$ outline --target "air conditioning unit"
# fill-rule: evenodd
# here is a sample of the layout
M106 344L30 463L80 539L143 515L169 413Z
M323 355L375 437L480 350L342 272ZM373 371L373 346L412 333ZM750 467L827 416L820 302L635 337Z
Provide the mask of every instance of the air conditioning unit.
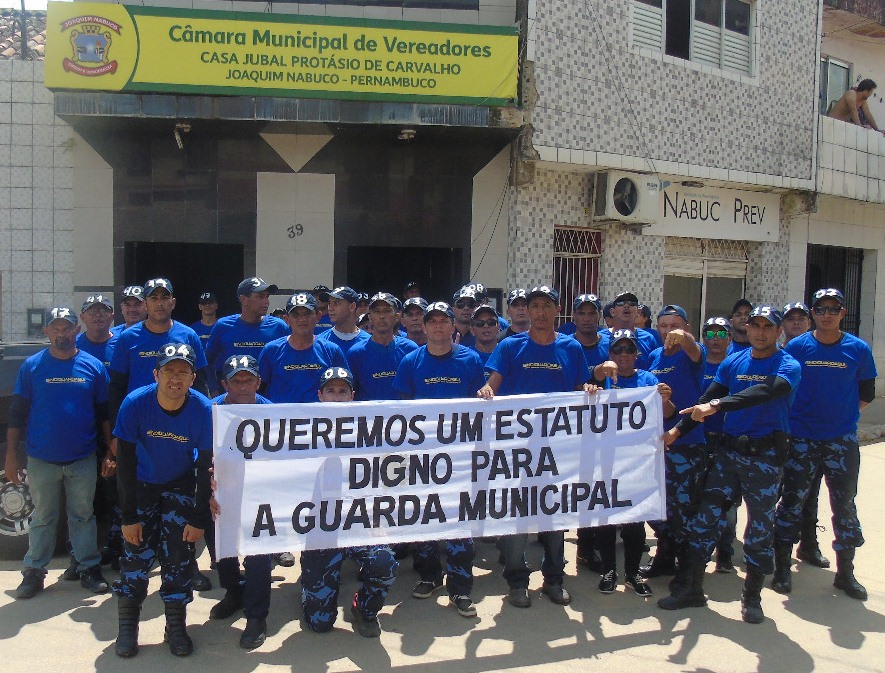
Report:
M593 201L594 206L593 217L594 221L605 221L641 225L651 225L657 221L659 204L660 182L658 174L642 174L614 171L595 173Z

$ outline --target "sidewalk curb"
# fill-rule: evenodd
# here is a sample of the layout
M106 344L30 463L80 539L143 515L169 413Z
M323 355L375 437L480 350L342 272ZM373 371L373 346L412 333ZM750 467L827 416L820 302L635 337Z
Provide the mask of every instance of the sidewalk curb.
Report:
M881 425L873 425L862 427L858 429L858 442L862 444L874 442L885 436L885 424Z

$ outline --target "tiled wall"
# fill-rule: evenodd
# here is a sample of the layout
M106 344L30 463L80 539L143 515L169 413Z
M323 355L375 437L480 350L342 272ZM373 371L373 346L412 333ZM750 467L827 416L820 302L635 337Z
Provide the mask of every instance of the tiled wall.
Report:
M787 301L787 286L788 264L790 257L790 233L789 220L781 216L779 230L779 238L778 242L754 243L749 244L746 290L745 297L754 303L766 303L782 307Z
M820 128L818 152L818 191L825 194L878 203L885 203L885 137L882 133L822 115L819 119Z
M529 3L528 58L533 61L538 96L530 115L534 130L532 141L544 161L615 167L779 187L810 188L812 184L817 24L817 3L800 0L768 0L756 3L757 73L754 77L738 76L665 56L642 53L630 43L631 0L608 0L594 3L535 0Z
M72 195L72 134L69 126L54 115L52 94L43 85L43 63L39 62L0 60L0 282L0 336L5 340L23 339L27 335L26 312L27 308L48 308L53 305L70 303L72 299L73 242Z

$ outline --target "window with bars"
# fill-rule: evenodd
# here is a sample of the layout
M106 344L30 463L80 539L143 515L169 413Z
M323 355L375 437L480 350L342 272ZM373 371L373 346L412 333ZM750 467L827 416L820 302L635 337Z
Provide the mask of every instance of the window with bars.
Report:
M598 294L599 260L601 256L601 233L597 230L579 227L554 227L553 275L553 283L560 293L562 309L561 322L571 321L572 305L575 297L581 294L589 293Z
M651 49L678 58L725 70L730 70L749 75L753 74L753 30L755 2L745 0L633 0L632 36L635 46Z

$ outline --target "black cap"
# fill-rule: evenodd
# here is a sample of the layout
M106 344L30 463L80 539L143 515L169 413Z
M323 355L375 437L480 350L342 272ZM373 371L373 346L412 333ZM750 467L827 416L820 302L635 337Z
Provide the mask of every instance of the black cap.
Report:
M613 299L612 303L620 301L630 301L634 302L639 303L637 296L632 292L626 291L620 293Z
M199 304L214 303L218 303L217 297L214 293L210 292L202 292L199 298L198 303Z
M259 293L267 290L271 294L275 294L278 290L278 285L270 284L260 277L250 277L245 279L238 285L237 292L237 296L247 296L253 293Z
M702 331L709 329L721 328L726 329L730 334L732 331L731 321L724 317L711 317L703 323Z
M78 319L72 308L66 307L55 307L49 310L49 320L47 324L50 324L54 321L60 319L65 320L76 326L79 324Z
M420 309L422 313L426 310L428 306L428 302L424 299L420 297L413 297L406 300L403 304L403 312L407 311L410 307L416 307Z
M745 298L741 298L734 304L730 315L734 315L738 310L740 308L743 306L747 307L751 312L754 308L753 304L746 299Z
M88 297L84 302L80 311L83 312L95 305L101 305L112 311L113 309L113 305L109 299L100 294L96 294Z
M323 302L327 302L331 291L327 286L323 285L318 285L313 288L312 293Z
M454 313L450 305L445 302L435 302L428 305L424 313L424 321L426 322L432 314L437 313L444 315L451 320L454 320Z
M574 298L573 306L573 310L577 310L581 306L586 303L590 303L594 305L599 312L602 307L600 299L595 294L582 294Z
M751 319L758 317L764 318L774 325L778 327L782 325L783 317L780 311L775 307L771 305L761 304L753 309L749 317Z
M323 371L320 377L320 390L328 383L335 380L340 380L345 381L353 390L354 386L354 381L353 374L347 368L341 367L330 367Z
M384 292L379 292L372 296L370 300L369 307L373 306L376 302L383 302L388 304L398 313L401 309L401 304L398 298L391 294Z
M234 355L224 361L223 374L225 380L229 380L237 373L241 371L246 371L257 377L259 376L258 363L254 357L247 355Z
M816 291L812 297L812 307L816 306L821 301L824 299L835 299L843 308L845 303L844 295L840 290L833 288L826 288Z
M166 289L170 295L174 295L173 287L170 280L163 278L155 278L146 282L143 289L143 294L144 298L151 296L151 294L159 289Z
M135 298L140 301L144 301L144 290L142 286L128 286L124 288L123 293L124 298Z
M525 289L521 288L517 288L510 291L507 296L507 306L511 305L514 301L522 299L527 301L527 294Z
M286 306L286 314L290 314L293 309L301 307L306 308L312 311L316 311L316 299L310 292L299 292L289 297Z
M357 303L359 294L348 286L339 286L328 292L327 293L327 300L333 298L346 301L350 303Z
M546 285L533 287L527 295L529 302L532 298L539 297L545 297L551 300L555 304L559 305L559 295L558 291Z
M638 346L638 339L634 330L628 329L618 329L613 332L610 341L610 345L613 345L622 340L630 340L633 344Z
M798 310L806 315L806 317L810 317L810 311L808 307L804 303L800 302L796 302L792 303L789 303L784 306L782 313L785 318L788 313L794 310Z
M188 363L194 371L196 369L196 358L194 349L188 343L169 343L161 347L156 364L156 369L159 369L168 363L174 360L182 360Z

